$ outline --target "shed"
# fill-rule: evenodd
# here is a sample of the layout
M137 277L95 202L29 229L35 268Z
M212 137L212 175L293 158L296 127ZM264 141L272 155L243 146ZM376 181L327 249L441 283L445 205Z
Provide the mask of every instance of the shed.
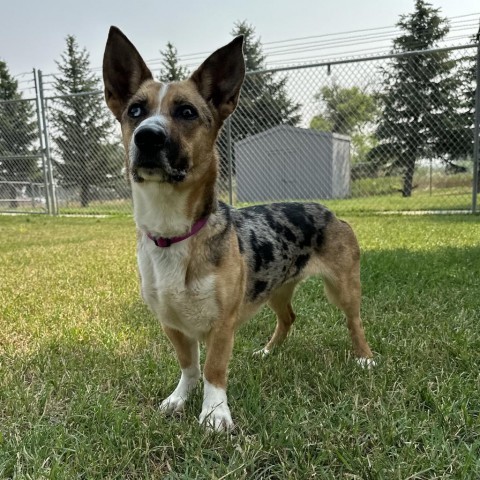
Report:
M344 198L348 196L350 191L350 137L338 134L284 125L279 125L258 134L247 137L235 143L237 191L237 201L250 202L295 199L299 200Z

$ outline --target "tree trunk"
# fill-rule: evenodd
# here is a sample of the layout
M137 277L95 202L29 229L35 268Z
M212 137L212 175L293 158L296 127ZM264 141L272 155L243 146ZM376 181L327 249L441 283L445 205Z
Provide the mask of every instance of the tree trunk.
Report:
M413 180L415 165L415 158L410 158L407 162L404 173L403 179L403 183L402 196L405 197L411 197L413 188Z
M18 202L16 199L17 191L14 184L9 184L7 185L8 197L10 200L9 204L9 208L14 208L15 210L18 206Z
M82 184L81 187L80 195L81 207L88 207L90 199L90 188L88 184Z

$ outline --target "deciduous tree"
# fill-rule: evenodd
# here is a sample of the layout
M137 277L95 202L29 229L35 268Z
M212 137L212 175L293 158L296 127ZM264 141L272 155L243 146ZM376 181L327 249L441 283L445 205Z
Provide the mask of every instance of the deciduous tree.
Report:
M355 163L364 161L368 152L375 144L375 139L370 129L378 111L376 97L367 93L357 86L345 88L334 82L331 86L325 86L315 95L315 99L320 102L320 113L313 117L310 122L310 128L323 131L328 131L350 136L352 143L352 158Z

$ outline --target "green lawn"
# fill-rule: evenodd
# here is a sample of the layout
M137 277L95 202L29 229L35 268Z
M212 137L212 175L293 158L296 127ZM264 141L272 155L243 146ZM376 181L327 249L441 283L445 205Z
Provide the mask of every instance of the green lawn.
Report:
M233 436L205 434L197 423L203 395L199 387L182 418L165 418L156 406L176 386L178 371L174 355L158 324L139 299L135 259L135 236L132 218L100 218L0 217L0 479L36 479L387 479L480 478L480 218L475 216L348 216L358 235L363 249L362 270L364 290L363 316L368 338L379 363L371 372L354 364L344 322L338 311L326 304L319 281L312 278L299 289L295 302L298 321L283 348L264 360L251 357L273 331L274 316L265 309L238 333L230 370L229 399L237 429Z

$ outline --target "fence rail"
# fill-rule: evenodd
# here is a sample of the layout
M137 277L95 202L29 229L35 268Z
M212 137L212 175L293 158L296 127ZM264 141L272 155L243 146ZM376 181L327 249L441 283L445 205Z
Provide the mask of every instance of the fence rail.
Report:
M454 47L273 69L247 73L239 106L224 128L217 142L220 154L219 193L224 200L236 205L281 200L318 200L341 212L436 211L476 211L479 186L480 62L480 45L472 44ZM131 202L118 126L114 126L100 91L45 96L42 73L34 71L36 97L0 101L0 211L57 214L104 214L131 213Z

